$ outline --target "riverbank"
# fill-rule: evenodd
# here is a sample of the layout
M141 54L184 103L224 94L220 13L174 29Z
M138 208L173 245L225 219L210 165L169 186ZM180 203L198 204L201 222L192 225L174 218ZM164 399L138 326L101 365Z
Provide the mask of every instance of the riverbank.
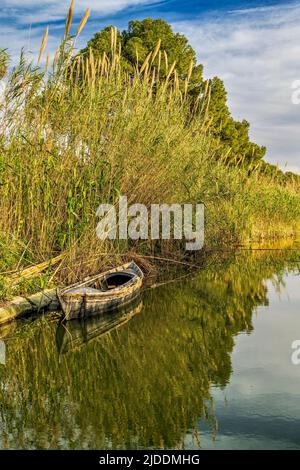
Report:
M237 254L263 256L267 256L271 259L273 255L281 258L299 263L297 256L300 250L300 239L288 240L284 240L260 243L250 242L238 246L203 249L197 258L182 261L169 258L131 255L143 270L145 274L145 278L142 291L159 288L166 285L179 282L185 279L189 279L203 271L208 270L211 265L214 269L221 268L229 260ZM0 303L0 325L43 312L49 312L59 309L58 291L64 284L55 284L53 279L61 267L64 257L60 256L54 259L42 263L2 277L5 290L1 289L2 299ZM52 274L50 282L45 283L45 271Z

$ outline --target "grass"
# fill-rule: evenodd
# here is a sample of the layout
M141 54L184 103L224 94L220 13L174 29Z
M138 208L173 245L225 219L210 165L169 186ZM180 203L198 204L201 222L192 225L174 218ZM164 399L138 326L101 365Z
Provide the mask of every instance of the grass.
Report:
M282 185L275 179L254 170L249 176L248 171L240 166L229 165L226 158L217 158L217 143L210 138L207 111L209 104L209 90L199 97L193 109L181 83L174 64L170 64L168 78L160 82L157 70L151 65L157 53L167 63L167 58L157 48L146 60L142 67L131 76L123 69L117 42L116 31L112 28L112 49L110 57L95 58L92 53L83 57L75 54L76 40L89 15L87 11L78 29L76 37L69 37L73 6L73 2L67 20L65 37L59 47L51 67L47 56L46 69L27 63L22 54L18 66L10 73L1 106L0 141L0 222L1 272L30 264L37 263L61 253L65 253L65 259L56 275L57 282L68 282L127 257L157 254L176 259L186 257L182 243L157 240L103 242L97 239L95 232L97 223L96 210L100 203L116 203L120 194L127 195L129 203L138 202L148 206L153 203L204 203L206 208L206 247L240 243L250 239L276 238L294 236L300 229L300 187L296 180ZM39 57L39 62L46 48L48 29L44 36Z

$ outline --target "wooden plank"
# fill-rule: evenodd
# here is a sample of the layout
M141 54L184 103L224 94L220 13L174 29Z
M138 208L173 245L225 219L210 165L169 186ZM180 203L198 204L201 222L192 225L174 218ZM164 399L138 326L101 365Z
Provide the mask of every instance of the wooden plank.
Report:
M49 289L27 297L17 297L8 304L0 309L0 325L1 325L16 319L21 318L31 313L37 312L43 309L52 310L59 308L59 303L56 289Z
M18 284L21 280L33 277L39 274L50 267L50 266L54 266L59 262L63 260L64 254L63 254L56 256L56 257L36 265L28 267L20 271L18 271L12 274L11 275L8 279L10 285L13 286Z

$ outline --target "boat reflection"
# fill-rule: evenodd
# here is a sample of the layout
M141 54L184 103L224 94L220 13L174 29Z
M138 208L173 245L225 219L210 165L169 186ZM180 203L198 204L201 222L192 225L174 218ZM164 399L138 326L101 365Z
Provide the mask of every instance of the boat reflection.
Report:
M143 302L139 298L136 302L132 303L126 307L120 308L111 313L103 314L83 319L74 320L67 322L63 321L59 323L56 333L56 339L57 349L60 355L77 349L94 339L107 334L117 329L132 319L132 318L140 313L143 307Z

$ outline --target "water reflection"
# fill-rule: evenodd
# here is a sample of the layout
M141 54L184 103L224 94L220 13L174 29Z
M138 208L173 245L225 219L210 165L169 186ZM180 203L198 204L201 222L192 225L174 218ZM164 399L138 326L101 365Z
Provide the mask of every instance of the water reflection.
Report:
M72 351L83 346L90 341L103 336L123 326L128 322L136 315L140 313L143 307L142 299L139 299L128 306L106 314L101 314L89 318L74 320L67 322L63 321L59 323L56 333L56 341L59 354L63 354L67 352Z
M131 448L165 448L198 447L217 437L220 433L219 410L215 406L216 397L213 390L223 391L234 378L232 358L237 335L246 337L256 331L254 312L261 306L268 311L269 296L266 280L271 280L274 290L284 290L285 274L298 265L287 259L287 254L269 253L250 254L242 253L234 257L226 258L201 273L194 279L148 291L143 294L143 306L139 315L131 315L130 321L104 335L102 330L103 324L73 325L67 337L56 316L44 317L32 322L24 322L5 327L0 335L6 346L6 367L0 365L0 447L5 448ZM294 328L291 322L286 328ZM237 425L237 441L240 431Z

